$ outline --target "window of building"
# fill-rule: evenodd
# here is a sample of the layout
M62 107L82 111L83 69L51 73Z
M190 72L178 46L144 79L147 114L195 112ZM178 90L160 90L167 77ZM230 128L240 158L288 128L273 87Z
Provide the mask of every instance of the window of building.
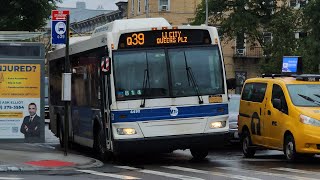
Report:
M295 34L295 38L298 39L303 38L307 36L307 33L305 32L296 32Z
M290 5L289 3L290 7L300 8L298 7L305 7L308 2L308 0L290 0Z
M138 7L137 11L139 15L141 12L141 0L138 0L138 4L137 2Z
M169 11L170 9L170 0L159 0L159 11Z
M131 14L134 15L134 8L135 5L134 1L136 0L131 0Z
M236 42L236 54L239 55L245 55L245 34L243 33L237 33Z
M146 12L148 11L148 0L144 0L145 13Z
M300 2L300 7L305 7L308 2L307 0L299 0Z
M297 3L297 0L290 0L290 7L296 7Z
M270 32L264 32L263 35L263 39L264 43L271 43L272 39L272 33Z

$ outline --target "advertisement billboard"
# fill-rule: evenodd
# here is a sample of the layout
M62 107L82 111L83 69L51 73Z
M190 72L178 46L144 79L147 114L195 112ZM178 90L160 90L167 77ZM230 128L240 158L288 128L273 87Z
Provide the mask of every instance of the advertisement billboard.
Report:
M0 140L4 140L18 142L44 142L44 117L43 113L44 101L43 90L44 60L42 55L40 55L38 60L36 56L32 58L31 57L19 56L19 52L17 51L17 55L6 57L0 53L0 131ZM7 45L0 44L0 48ZM42 48L41 44L38 48ZM24 61L23 58L27 58Z

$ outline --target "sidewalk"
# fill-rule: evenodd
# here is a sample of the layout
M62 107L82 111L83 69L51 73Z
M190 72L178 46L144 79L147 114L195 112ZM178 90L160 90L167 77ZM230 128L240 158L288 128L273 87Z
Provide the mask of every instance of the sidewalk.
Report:
M71 150L72 151L68 151L68 155L64 157L64 150L60 149L58 143L58 139L52 135L49 131L46 131L46 143L0 143L0 172L7 171L28 171L51 170L63 170L79 168L85 168L100 167L104 164L100 161L83 155L77 154Z
M67 156L64 156L64 152L60 149L54 149L53 147L49 146L46 147L46 144L9 143L4 144L0 144L0 172L7 171L28 171L51 170L62 170L80 168L85 168L100 167L104 164L100 161L89 157L75 154L69 151Z

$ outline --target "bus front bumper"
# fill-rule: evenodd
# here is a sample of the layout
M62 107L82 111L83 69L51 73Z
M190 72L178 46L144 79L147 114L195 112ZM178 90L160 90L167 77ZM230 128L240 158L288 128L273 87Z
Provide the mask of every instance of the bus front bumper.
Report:
M174 136L158 137L146 138L118 140L114 140L113 145L114 152L119 153L131 153L154 152L171 152L175 150L180 149L185 150L183 149L198 148L206 148L208 149L216 147L221 147L225 145L228 139L228 135L226 131L222 133L199 134L185 135Z

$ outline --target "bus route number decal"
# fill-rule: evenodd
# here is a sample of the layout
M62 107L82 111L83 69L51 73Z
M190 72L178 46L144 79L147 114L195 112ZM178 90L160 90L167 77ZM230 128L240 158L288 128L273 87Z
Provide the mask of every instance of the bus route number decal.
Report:
M129 46L144 45L145 40L144 35L143 33L136 33L132 34L132 36L128 37L127 38L127 45Z

